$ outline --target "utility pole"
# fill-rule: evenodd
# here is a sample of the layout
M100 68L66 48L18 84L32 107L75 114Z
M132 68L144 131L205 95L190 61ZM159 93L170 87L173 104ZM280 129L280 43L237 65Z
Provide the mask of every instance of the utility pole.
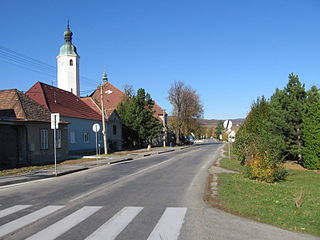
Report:
M106 72L103 73L102 84L100 86L101 104L101 108L102 122L102 130L104 145L104 153L107 154L108 154L107 137L107 135L105 123L105 115L104 111L103 94L103 85L107 80L107 76Z
M163 141L163 147L166 147L167 136L167 132L166 119L167 121L166 117L166 113L164 108L163 111L163 128L164 132Z

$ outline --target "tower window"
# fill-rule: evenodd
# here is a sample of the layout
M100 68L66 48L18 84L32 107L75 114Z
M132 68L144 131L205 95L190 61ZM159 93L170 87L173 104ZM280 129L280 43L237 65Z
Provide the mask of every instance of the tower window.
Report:
M73 66L73 61L74 60L70 59L69 64L71 66Z

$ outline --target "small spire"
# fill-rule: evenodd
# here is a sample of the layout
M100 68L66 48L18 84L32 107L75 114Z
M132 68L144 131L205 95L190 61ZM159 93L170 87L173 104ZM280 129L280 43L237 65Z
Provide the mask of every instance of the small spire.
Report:
M69 21L69 16L68 18L67 25L67 29L70 30Z
M70 29L69 20L69 16L68 18L67 25L67 29L64 33L64 38L66 43L71 43L72 41L72 36L73 34Z
M105 71L103 74L103 79L102 77L103 82L107 82L108 81L107 74Z

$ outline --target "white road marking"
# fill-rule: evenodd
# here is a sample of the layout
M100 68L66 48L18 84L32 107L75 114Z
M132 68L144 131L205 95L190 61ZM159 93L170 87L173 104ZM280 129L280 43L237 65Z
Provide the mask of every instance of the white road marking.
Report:
M115 215L99 228L89 236L84 240L112 240L116 238L122 231L139 213L143 208L144 207L125 207Z
M125 181L131 178L142 174L145 172L149 171L162 165L171 162L172 164L172 159L169 159L151 166L143 169L131 174L125 176L107 184L99 187L91 191L85 193L74 198L68 201L71 202L76 201L80 199L91 195L102 190L104 190L108 187Z
M86 206L82 208L64 218L63 219L48 227L28 238L26 239L29 240L41 240L45 239L47 240L51 240L55 239L75 226L102 208L103 207L97 206Z
M4 217L11 214L19 211L32 206L33 205L16 205L11 207L10 207L0 211L0 218Z
M1 226L0 227L0 237L2 237L23 227L32 223L52 213L64 207L65 206L48 206L29 214L23 217L17 219Z
M177 240L180 233L180 230L184 221L184 217L186 213L187 209L188 208L167 208L163 214L159 221L149 236L147 240L164 240L162 239L171 240Z

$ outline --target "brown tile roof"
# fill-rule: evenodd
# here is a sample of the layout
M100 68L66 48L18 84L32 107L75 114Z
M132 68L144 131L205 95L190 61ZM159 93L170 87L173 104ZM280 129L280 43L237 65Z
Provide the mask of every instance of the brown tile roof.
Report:
M117 109L118 106L123 99L125 95L126 94L108 82L105 82L102 86L104 96L103 100L105 109L110 112L112 113L113 110ZM101 92L100 87L98 87L90 96L94 101L100 107L101 98L100 96ZM161 120L162 119L158 117L163 115L163 111L158 104L154 104L154 108L155 114L156 117Z
M26 95L34 100L39 103L53 113L59 113L63 116L95 120L101 120L101 115L97 111L92 108L84 101L72 93L49 85L39 82L35 83L26 93Z
M104 104L104 108L108 110L114 110L118 107L119 103L123 100L123 98L125 95L126 94L114 86L110 83L109 82L105 82L102 86L103 94L104 98L103 99ZM95 102L100 106L101 106L101 96L100 98L101 92L100 87L99 87L91 94L90 98L91 96Z
M45 108L27 96L23 93L16 89L12 89L10 90L4 90L0 91L0 118L10 118L15 120L38 121L49 122L51 121L50 116L50 112Z

